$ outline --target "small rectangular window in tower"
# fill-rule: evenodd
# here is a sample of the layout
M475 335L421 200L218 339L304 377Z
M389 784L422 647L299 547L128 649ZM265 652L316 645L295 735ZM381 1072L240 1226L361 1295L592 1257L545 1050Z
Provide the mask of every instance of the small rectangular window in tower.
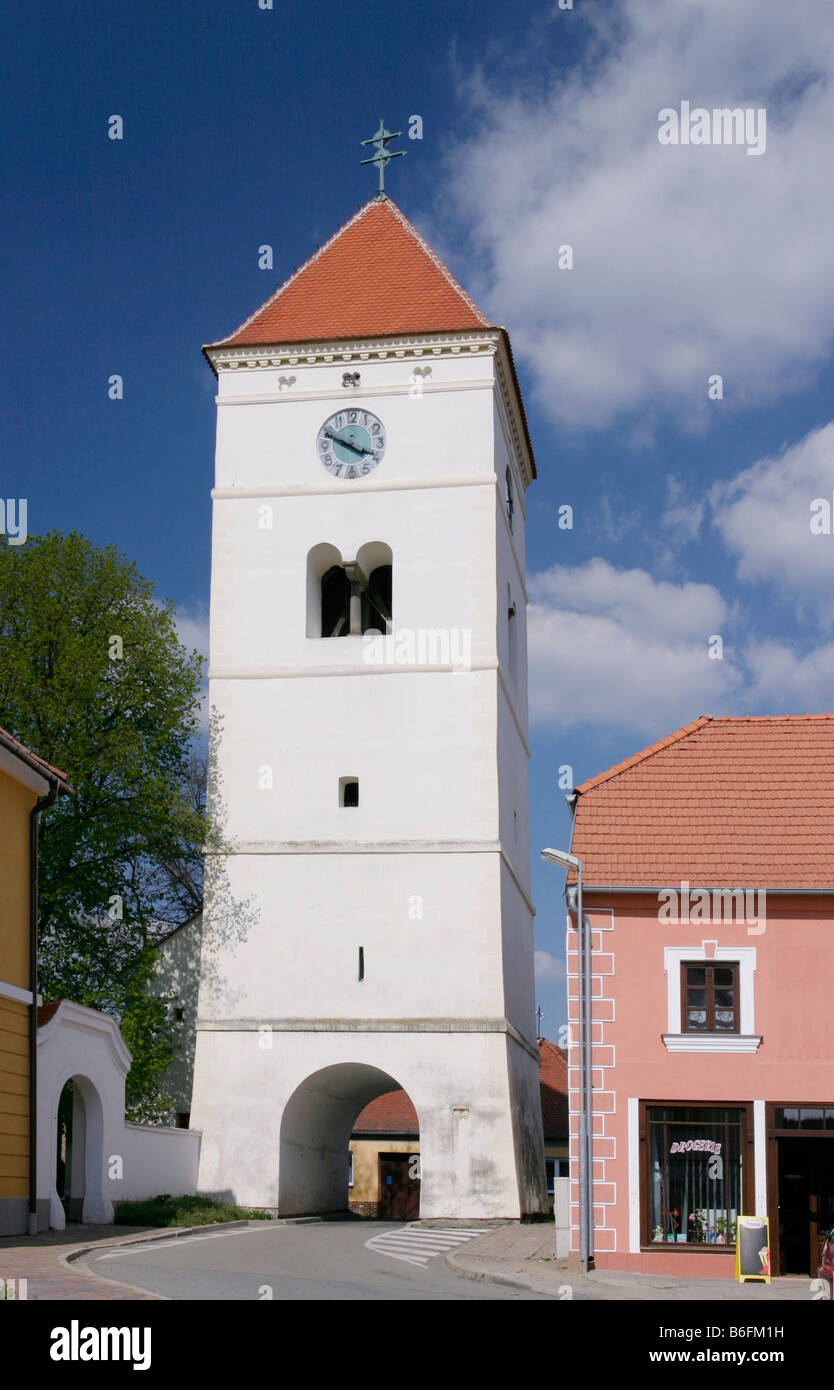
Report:
M357 778L351 777L342 777L339 782L339 805L342 807L358 807L359 803L359 782Z
M358 949L358 981L360 982L364 980L364 948L360 946Z

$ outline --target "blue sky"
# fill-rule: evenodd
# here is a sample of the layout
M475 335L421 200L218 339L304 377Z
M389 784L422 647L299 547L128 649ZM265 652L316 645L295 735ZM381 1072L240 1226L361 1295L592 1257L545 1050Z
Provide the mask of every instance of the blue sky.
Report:
M537 849L570 837L557 769L569 763L577 783L703 713L796 713L834 708L833 537L810 534L809 503L834 491L834 195L829 133L834 126L834 5L823 0L692 0L497 4L497 0L259 6L258 0L146 0L140 7L81 0L50 7L8 0L2 52L4 344L2 497L27 497L29 532L78 529L98 544L114 541L179 609L184 637L203 643L208 601L214 381L199 346L229 332L374 191L359 145L384 114L390 130L421 114L424 134L390 170L391 193L487 314L511 330L540 476L528 495L534 872L540 997L551 1037L564 1019L562 875L538 865ZM750 106L767 110L767 150L754 158L741 146L661 147L657 112L685 101L706 107ZM257 247L274 246L275 271L258 270ZM107 378L124 377L124 400L108 400ZM124 140L107 139L110 115L124 117ZM573 530L558 529L558 506L574 507ZM708 400L708 378L723 376L723 400ZM561 245L573 247L574 269L558 269ZM723 637L722 660L708 656L712 636Z

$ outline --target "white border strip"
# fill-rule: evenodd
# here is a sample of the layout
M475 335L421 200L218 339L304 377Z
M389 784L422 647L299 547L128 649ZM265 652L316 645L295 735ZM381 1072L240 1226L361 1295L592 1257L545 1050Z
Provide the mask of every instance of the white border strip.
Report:
M755 1214L760 1217L768 1216L767 1204L766 1141L765 1101L761 1098L753 1101L754 1155L755 1197Z
M639 1158L639 1099L635 1097L628 1097L627 1103L628 1149L629 1253L640 1253Z

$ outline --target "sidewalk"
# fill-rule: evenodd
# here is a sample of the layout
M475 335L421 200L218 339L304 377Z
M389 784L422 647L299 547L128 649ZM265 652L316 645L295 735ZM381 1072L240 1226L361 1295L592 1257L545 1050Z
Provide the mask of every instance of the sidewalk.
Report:
M769 1284L710 1278L681 1278L598 1270L584 1276L577 1271L568 1271L567 1259L555 1259L555 1232L551 1225L543 1223L505 1225L476 1238L445 1257L447 1267L463 1277L517 1286L560 1300L659 1301L750 1301L761 1302L794 1301L810 1302L812 1298L811 1279L802 1277L776 1279Z
M130 1238L145 1238L172 1234L170 1229L163 1230L125 1226L86 1226L78 1224L61 1231L52 1230L36 1236L0 1237L0 1278L10 1280L27 1280L26 1300L157 1300L157 1296L123 1284L83 1273L66 1259L73 1251L92 1246L119 1244Z

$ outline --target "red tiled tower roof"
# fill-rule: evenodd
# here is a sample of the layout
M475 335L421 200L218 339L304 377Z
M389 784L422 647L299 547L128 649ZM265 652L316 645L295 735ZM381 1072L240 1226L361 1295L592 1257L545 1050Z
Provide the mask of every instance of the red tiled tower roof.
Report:
M834 889L834 714L790 716L701 718L578 787L571 851L582 860L584 885L661 888L685 881L705 887Z
M211 353L224 348L273 347L309 343L488 330L501 334L532 478L536 478L536 466L509 336L504 327L490 323L391 199L369 201L227 338L205 346L203 351L216 374L217 368Z
M567 1053L546 1039L539 1039L539 1072L544 1134L546 1139L568 1137L568 1104ZM417 1114L408 1094L402 1089L386 1092L372 1100L358 1115L353 1127L353 1135L397 1134L418 1136L419 1130Z
M388 199L369 201L228 338L222 340L222 346L257 345L493 328L395 204Z

